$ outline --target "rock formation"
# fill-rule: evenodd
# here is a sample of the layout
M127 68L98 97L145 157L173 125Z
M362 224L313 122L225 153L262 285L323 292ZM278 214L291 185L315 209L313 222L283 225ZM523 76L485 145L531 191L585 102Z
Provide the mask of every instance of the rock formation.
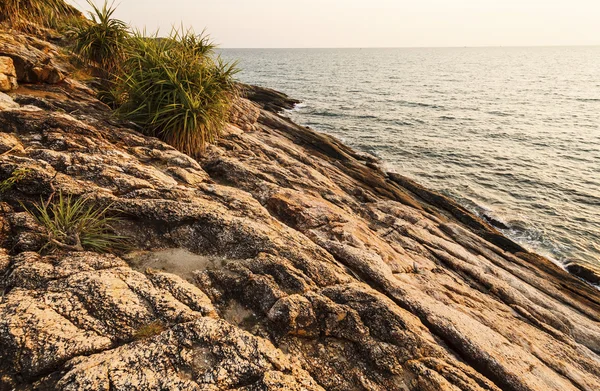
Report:
M52 44L23 35L0 31L0 55L13 59L20 88L0 97L0 181L9 178L16 169L26 169L27 175L0 196L0 390L20 389L99 390L506 390L515 391L600 390L600 292L542 257L525 250L452 201L401 176L380 171L375 158L356 152L333 138L296 125L276 112L294 103L282 94L249 86L248 99L240 100L221 139L197 161L113 118L109 108L96 99L92 90L70 77L70 67ZM44 240L41 228L22 207L58 191L88 198L119 211L122 219L115 229L130 238L131 251L116 256L84 252L38 254ZM148 268L135 260L163 249L184 249L199 256L197 262L186 260L189 274L172 267Z
M60 49L53 45L38 38L11 30L9 31L0 31L0 52L3 57L8 57L12 59L18 80L22 82L29 83L45 82L46 83L56 83L62 81L68 69L64 68L67 63L62 61L60 66L55 60ZM2 63L0 61L0 73Z

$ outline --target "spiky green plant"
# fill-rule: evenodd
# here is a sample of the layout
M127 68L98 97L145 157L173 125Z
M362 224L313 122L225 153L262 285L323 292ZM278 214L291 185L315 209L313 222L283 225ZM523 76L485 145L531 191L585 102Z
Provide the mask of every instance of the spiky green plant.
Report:
M47 249L55 250L60 249L72 251L82 251L86 250L104 253L124 248L125 237L115 234L112 224L120 220L116 217L107 215L110 207L100 208L83 198L75 198L70 195L65 196L60 192L56 201L52 202L42 202L34 205L34 211L26 209L37 221L41 225L45 228L48 241L42 250Z
M85 61L92 64L100 66L108 75L113 72L124 57L124 47L129 34L128 26L124 22L113 17L116 8L113 2L110 6L106 0L101 8L95 5L92 1L87 0L93 11L89 12L90 21L83 21L74 25L68 33L74 40L73 51L77 54Z
M226 63L214 54L214 46L204 34L196 35L192 30L173 29L169 38L147 37L138 32L129 40L127 57L122 67L123 74L116 82L120 106L117 110L117 114L136 123L149 135L157 137L190 156L197 156L203 151L206 144L215 141L227 121L231 105L238 93L232 76L237 72L236 63Z
M14 28L26 30L31 30L33 25L38 25L44 27L56 27L60 21L63 19L81 15L79 11L62 0L0 0L0 22L5 22L9 24Z

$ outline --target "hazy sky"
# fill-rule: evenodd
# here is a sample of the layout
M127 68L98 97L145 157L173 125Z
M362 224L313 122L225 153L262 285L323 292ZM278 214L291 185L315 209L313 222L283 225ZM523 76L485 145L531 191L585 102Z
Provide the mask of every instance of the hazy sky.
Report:
M199 32L205 27L215 41L224 47L400 47L477 46L581 45L600 45L600 0L287 0L117 0L118 8L116 16L136 27L151 30L160 27L161 32L167 33L171 25L183 23ZM90 8L83 0L69 0L83 10ZM100 5L104 0L95 0Z

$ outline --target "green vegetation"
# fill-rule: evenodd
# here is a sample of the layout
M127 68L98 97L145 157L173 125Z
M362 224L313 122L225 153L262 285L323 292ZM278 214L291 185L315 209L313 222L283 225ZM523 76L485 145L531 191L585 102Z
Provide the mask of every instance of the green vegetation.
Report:
M25 179L31 170L27 168L16 168L12 173L10 177L0 182L0 194L10 190L16 184Z
M49 248L53 250L60 249L74 251L82 251L86 250L98 252L111 252L115 250L124 248L124 237L115 234L111 224L120 220L115 217L109 217L107 213L110 207L99 208L82 198L75 199L71 196L64 196L60 193L56 202L41 202L35 205L35 211L28 211L46 230L48 242L44 249Z
M127 25L123 22L112 17L116 9L106 1L102 8L97 7L94 3L88 0L88 2L93 9L89 14L91 21L78 23L67 32L74 40L73 51L88 63L102 67L107 74L111 74L115 70L119 63L124 57L124 46L129 35Z
M130 35L126 25L121 21L113 18L115 9L106 2L101 9L90 2L94 11L90 14L91 22L81 24L71 29L74 40L74 52L89 63L101 66L106 73L103 84L106 88L98 94L100 98L115 109L118 116L136 123L148 135L157 137L191 156L198 156L207 144L215 141L227 121L231 105L238 93L232 76L237 72L236 65L223 62L214 52L215 46L204 33L197 35L191 30L173 29L169 37L160 39L157 34L148 37L139 32Z
M127 57L123 64L122 73L116 80L116 95L119 105L116 113L123 118L133 121L144 129L145 133L159 138L185 153L195 157L203 150L206 144L214 141L226 123L231 105L237 94L236 87L232 77L237 72L235 64L228 64L214 57L214 46L205 35L196 35L192 30L174 29L168 38L146 37L136 32L129 42Z
M0 0L0 22L6 22L14 28L28 31L34 29L36 24L42 27L58 27L62 20L79 16L80 12L73 7L67 4L62 0Z
M197 157L204 149L207 143L214 142L220 134L228 119L231 106L238 93L233 77L237 70L236 63L225 63L215 53L215 46L204 33L197 35L191 30L173 29L169 37L159 39L158 34L148 37L138 32L130 34L128 27L124 22L114 18L115 7L107 2L100 8L88 0L93 9L89 19L83 19L78 11L61 0L0 0L0 21L7 20L11 22L25 21L30 24L38 23L44 26L61 27L73 41L73 53L87 65L90 73L100 77L99 98L111 106L118 117L134 122L145 134L159 138L190 156Z

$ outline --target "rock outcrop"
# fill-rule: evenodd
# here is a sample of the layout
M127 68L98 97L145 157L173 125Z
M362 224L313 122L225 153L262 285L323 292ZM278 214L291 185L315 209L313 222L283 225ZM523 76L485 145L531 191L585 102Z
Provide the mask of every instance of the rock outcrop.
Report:
M480 390L600 390L600 292L540 256L532 254L500 235L494 228L446 198L432 192L399 175L382 172L372 157L352 150L335 139L298 126L275 112L293 102L279 93L270 105L265 91L241 101L221 139L197 161L113 118L110 109L93 97L93 91L68 77L68 68L55 58L45 62L49 73L63 76L44 80L55 84L32 84L24 66L16 89L0 112L0 182L20 168L28 173L0 196L0 370L0 389L125 390ZM119 256L80 252L39 255L44 232L22 207L58 191L84 197L119 211L122 218L115 229L129 238L133 252ZM200 256L185 262L190 274L164 264L163 271L135 262L141 251L154 252L160 249L184 249ZM38 64L36 47L23 43L11 55Z
M262 87L249 85L242 85L241 88L243 95L259 106L261 108L271 112L277 113L285 109L289 110L294 108L296 104L301 103L300 101L289 97L281 92Z

